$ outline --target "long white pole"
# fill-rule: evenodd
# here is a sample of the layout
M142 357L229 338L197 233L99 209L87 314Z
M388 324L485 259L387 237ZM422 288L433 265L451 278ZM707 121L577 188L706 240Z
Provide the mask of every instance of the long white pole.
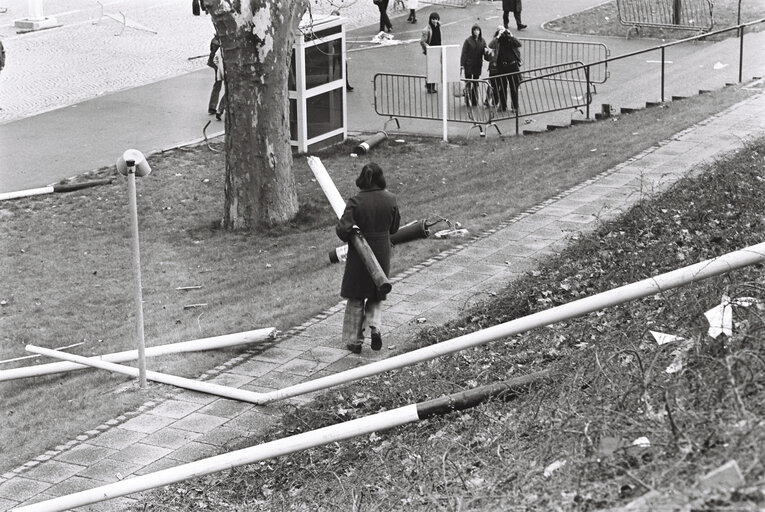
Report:
M262 393L258 393L202 381L175 376L152 371L146 371L146 379L174 386L242 401L258 404L262 402ZM137 376L139 371L137 368L108 362L94 358L88 358L68 353L30 345L26 345L27 351L95 367L117 373L133 376Z
M181 465L156 472L130 478L110 484L69 495L13 509L16 512L56 512L131 494L244 465L261 461L334 442L391 428L418 421L417 405L413 404L388 411L307 432L286 438Z
M136 339L138 355L138 366L139 370L138 374L140 387L145 388L147 383L146 374L145 342L144 333L144 324L142 304L142 287L138 223L136 194L135 171L136 170L135 161L130 160L127 166L128 200L130 213L132 250L133 254L133 264L136 283L135 297L136 317Z
M341 218L345 210L346 203L340 194L325 167L318 156L307 156L307 162L324 193L331 205L337 217Z
M447 63L446 46L441 46L441 62L442 78L441 91L442 95L443 133L443 141L448 142L448 120L447 122L448 115L447 111L448 107L447 75Z
M170 344L148 347L145 353L146 357L154 357L169 354L174 354L198 351L212 350L245 344L264 341L273 338L277 332L274 327L255 330ZM36 365L0 371L0 382L17 379L39 376L89 368L89 366L60 361L59 362ZM106 354L97 357L102 360L116 363L129 361L137 359L137 350L130 350L121 352Z
M765 261L765 242L750 247L634 283L620 287L472 333L435 344L403 354L331 375L263 394L264 403L275 401L335 386L433 359L541 327L675 288L753 264Z

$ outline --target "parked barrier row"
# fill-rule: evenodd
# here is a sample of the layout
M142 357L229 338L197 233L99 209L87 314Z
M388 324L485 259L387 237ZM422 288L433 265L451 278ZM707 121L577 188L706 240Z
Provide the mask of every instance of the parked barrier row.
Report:
M390 119L411 118L438 120L443 119L441 94L447 93L447 121L471 123L483 133L483 125L490 125L499 120L516 119L516 132L518 128L517 119L529 115L585 107L592 101L587 85L587 70L580 61L566 64L495 76L479 80L464 79L447 85L447 91L441 91L441 84L436 85L437 93L430 93L426 90L426 76L379 73L374 76L374 90L375 112Z
M578 62L587 63L606 60L610 55L610 51L605 44L592 42L518 38L522 44L521 49L521 58L524 68L529 69L526 73L532 73L537 69L543 69L547 67L564 63ZM592 67L590 71L590 83L604 84L609 75L607 61Z
M622 25L668 28L686 30L701 30L706 31L711 30L713 23L713 5L711 0L617 0L618 19Z

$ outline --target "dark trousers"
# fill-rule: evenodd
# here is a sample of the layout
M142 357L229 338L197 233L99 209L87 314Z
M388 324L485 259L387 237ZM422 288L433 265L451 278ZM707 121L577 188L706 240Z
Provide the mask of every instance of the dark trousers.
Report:
M512 108L518 111L518 89L520 81L520 74L515 74L508 76L502 76L495 78L490 78L490 82L492 89L492 99L495 105L498 105L500 111L507 111L507 90L509 85ZM518 64L512 64L507 68L500 68L490 76L503 75L519 71Z
M223 81L216 80L213 85L208 105L208 112L211 113L216 112L219 101L220 92L222 87Z
M518 29L522 25L521 18L521 11L513 11L514 17L517 27ZM503 23L505 28L508 28L509 20L509 12L511 11L503 11Z
M478 105L478 94L477 90L478 84L475 82L466 82L465 89L466 94L465 95L467 106L472 106ZM480 78L480 74L465 73L465 79L472 80L477 80Z
M378 5L377 3L380 13L380 32L384 31L387 29L392 29L392 25L390 20L387 14L387 9L389 0L382 0Z

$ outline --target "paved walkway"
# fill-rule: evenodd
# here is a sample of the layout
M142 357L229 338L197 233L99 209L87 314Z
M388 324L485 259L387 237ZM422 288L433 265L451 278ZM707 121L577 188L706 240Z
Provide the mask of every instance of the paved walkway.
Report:
M425 321L426 326L441 324L459 315L471 301L481 300L566 245L569 235L594 229L600 220L610 219L629 208L646 191L660 192L698 165L741 146L744 141L765 132L765 94L759 94L647 150L625 162L499 225L394 277L394 290L384 304L384 345L400 344ZM0 510L44 500L204 458L226 450L230 443L261 432L277 419L278 409L273 406L257 406L182 390L160 403L148 402L137 410L98 425L0 477ZM344 309L341 303L285 334L276 344L258 347L210 371L203 377L212 382L261 392L276 389L366 363L386 355L387 349L375 354L366 347L360 357L336 346ZM84 507L80 510L121 510L136 502L137 496L128 496ZM307 401L308 397L296 397L297 402Z

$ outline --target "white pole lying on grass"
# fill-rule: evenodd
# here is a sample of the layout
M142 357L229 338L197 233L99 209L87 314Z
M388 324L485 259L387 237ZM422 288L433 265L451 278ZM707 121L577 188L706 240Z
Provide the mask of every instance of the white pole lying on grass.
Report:
M145 353L146 357L154 357L163 355L199 351L212 350L273 339L277 332L274 327L260 329L231 334L151 347L147 347ZM11 380L85 369L90 367L70 362L55 362L0 371L0 382ZM97 357L102 360L117 363L135 360L138 354L136 349L120 352L107 354Z
M260 398L262 394L250 391L187 378L170 375L152 371L146 371L145 377L149 380L187 389L200 392L252 403L260 403ZM26 345L27 351L95 367L117 373L133 376L139 376L139 369L132 367L108 362L94 358L88 358L68 353L30 345Z
M610 290L475 332L342 372L263 394L263 404L328 388L392 370L435 359L441 356L457 352L558 322L655 294L757 263L765 262L765 242L731 253Z
M546 370L502 382L496 383L420 403L414 404L329 426L251 447L242 449L151 473L130 478L110 484L14 509L13 512L56 512L144 491L244 465L269 459L379 431L387 430L395 427L470 408L497 396L510 392L515 388L535 383L550 377L550 372Z

